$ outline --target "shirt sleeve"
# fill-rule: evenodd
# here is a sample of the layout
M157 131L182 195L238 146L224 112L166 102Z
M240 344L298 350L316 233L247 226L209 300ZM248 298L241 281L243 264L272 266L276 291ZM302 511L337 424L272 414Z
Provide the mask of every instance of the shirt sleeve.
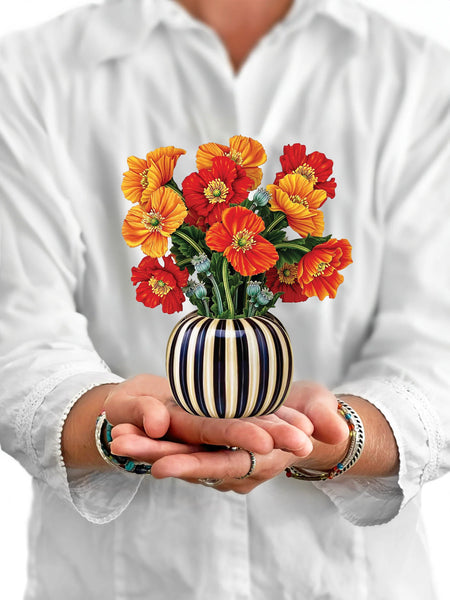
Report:
M47 83L38 66L34 69L29 68L28 53L13 35L0 45L0 206L0 437L2 449L17 459L33 477L43 480L61 497L88 519L97 522L104 522L117 516L128 504L137 490L139 479L119 472L95 473L66 473L60 448L61 434L65 418L73 405L84 392L97 385L119 382L122 378L112 373L96 351L89 337L89 323L77 306L77 293L83 279L85 250L80 228L52 170L55 161L40 103L45 97Z
M420 86L410 91L414 100L407 108L407 117L389 146L401 155L402 168L378 185L378 194L383 197L384 227L384 262L379 291L378 308L370 336L345 378L334 391L338 393L359 396L371 402L384 414L394 433L399 452L400 468L398 477L369 480L344 475L336 480L317 484L336 504L344 517L359 525L372 525L389 521L417 494L423 484L446 473L450 466L449 434L450 430L450 270L448 264L450 256L450 64L449 53L430 43L424 50L422 62L416 65ZM380 160L386 164L387 154Z

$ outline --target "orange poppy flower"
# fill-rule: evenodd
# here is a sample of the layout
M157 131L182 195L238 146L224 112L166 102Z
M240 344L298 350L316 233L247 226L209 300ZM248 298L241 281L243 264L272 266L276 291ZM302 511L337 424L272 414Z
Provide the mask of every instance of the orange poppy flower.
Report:
M139 204L130 209L123 223L122 234L127 244L131 247L142 246L142 251L150 257L161 257L167 252L168 244L168 238L183 222L187 214L187 210L180 196L169 188L161 187L152 194L146 207Z
M143 159L132 156L127 159L129 170L124 175L121 188L126 198L134 203L139 202L144 204L148 202L149 196L154 191L168 182L172 179L175 166L180 155L185 154L185 150L171 146L159 148L147 154L146 159Z
M346 267L353 262L351 256L351 246L347 239L338 240L334 239L330 240L322 244L317 245L300 260L298 266L298 280L302 288L304 294L309 297L318 296L321 301L327 296L331 298L335 297L339 285L343 282L344 278L338 271Z
M266 162L267 158L265 151L261 143L251 138L238 135L229 139L229 146L213 143L208 143L200 146L197 153L197 170L205 168L210 170L213 158L217 156L226 156L230 158L237 164L244 168L248 177L253 181L252 191L260 185L262 178L262 171L259 167Z
M285 213L289 226L300 235L304 237L308 234L319 236L323 235L324 225L323 213L315 208L322 205L326 198L326 193L322 190L314 190L313 184L299 174L292 174L286 176L280 180L278 185L268 185L267 188L271 194L270 207L270 211L280 211Z
M222 214L222 221L211 226L206 235L205 240L210 249L223 253L236 271L245 276L251 276L264 272L274 265L278 259L278 254L273 244L269 242L259 235L265 228L264 221L257 215L248 209L239 206L226 209Z
M325 191L328 197L334 198L336 185L334 178L329 179L332 173L333 161L329 159L322 153L316 151L306 155L306 146L296 143L296 144L284 146L284 153L280 157L280 161L282 168L282 172L277 173L276 178L274 183L277 184L286 174L295 173L301 174L312 183L315 189L321 189Z

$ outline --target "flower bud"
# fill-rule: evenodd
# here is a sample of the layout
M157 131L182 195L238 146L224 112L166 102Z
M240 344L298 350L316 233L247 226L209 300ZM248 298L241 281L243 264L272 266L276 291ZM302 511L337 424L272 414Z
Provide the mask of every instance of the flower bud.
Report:
M273 293L266 287L260 291L256 298L256 301L258 305L263 306L267 305L272 299L273 297Z
M261 289L260 283L257 281L250 281L247 286L247 292L246 290L247 295L251 298L255 297L260 293Z
M206 254L202 254L193 257L191 261L197 273L204 273L208 274L210 271L210 267L211 263L210 260Z
M204 284L200 283L196 285L194 289L194 293L197 299L204 300L207 296L207 290Z
M195 289L196 284L191 281L186 287L182 288L183 291L187 298L189 299L194 295Z
M255 192L254 196L252 197L252 201L256 206L261 207L266 206L270 200L271 199L271 195L269 191L262 187L259 187Z

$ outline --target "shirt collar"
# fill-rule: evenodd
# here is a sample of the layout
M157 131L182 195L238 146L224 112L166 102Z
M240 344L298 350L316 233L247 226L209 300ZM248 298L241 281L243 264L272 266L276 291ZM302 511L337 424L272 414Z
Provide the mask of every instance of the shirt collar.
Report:
M182 29L201 27L205 26L191 16L187 11L174 0L104 0L102 4L93 7L80 41L78 55L83 65L94 65L107 60L123 57L134 53L143 45L151 32L159 23L163 22L172 27ZM363 36L367 27L365 13L351 0L295 0L287 16L273 28L280 32L299 31L311 23L316 16L323 16L354 35Z

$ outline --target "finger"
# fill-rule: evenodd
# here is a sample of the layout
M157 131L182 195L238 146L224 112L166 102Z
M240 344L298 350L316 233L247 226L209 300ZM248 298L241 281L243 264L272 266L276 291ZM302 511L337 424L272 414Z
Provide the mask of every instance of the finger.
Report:
M319 441L329 444L336 445L344 441L348 438L349 432L348 426L342 417L337 411L337 402L336 406L333 410L328 406L319 404L315 404L308 407L307 412L309 417L314 424L314 430L313 437Z
M312 450L312 444L307 434L303 431L292 425L285 420L281 418L276 414L252 418L253 421L268 432L272 437L274 441L274 448L284 450L295 454L300 457L306 457ZM298 421L299 419L292 414L298 412L289 408L284 413L287 418L291 418ZM308 431L312 431L313 427L308 418L304 416L303 420L307 426Z
M105 410L108 421L114 425L125 423L129 423L143 429L147 435L153 438L159 438L165 435L168 429L170 421L170 415L165 405L154 397L150 396L134 396L126 394L119 390L114 390L108 395L105 405Z
M200 452L189 454L164 456L154 463L152 469L152 475L156 478L174 477L186 479L213 478L222 479L233 478L238 478L246 474L249 470L249 456L247 452L232 452L229 450L221 450L210 452Z
M148 437L141 432L140 434L130 433L116 436L111 443L110 447L113 454L121 456L125 456L151 463L151 464L165 456L174 455L181 455L187 453L198 452L202 449L198 446L192 446L164 440L155 440Z
M265 454L270 452L274 446L274 442L272 436L260 426L248 419L220 419L194 416L189 414L174 404L169 410L171 418L170 429L170 435L172 439L183 440L196 444L222 446L235 446L244 447L254 452Z
M332 392L322 385L315 382L301 381L297 381L292 385L290 393L286 403L289 407L296 409L300 412L304 413L310 420L314 427L313 437L319 441L330 444L337 444L343 442L348 436L348 428L344 420L337 411L338 402L336 397Z
M293 408L286 406L281 406L274 414L279 417L279 418L303 431L308 435L312 435L314 428L313 424L307 416L301 412Z

